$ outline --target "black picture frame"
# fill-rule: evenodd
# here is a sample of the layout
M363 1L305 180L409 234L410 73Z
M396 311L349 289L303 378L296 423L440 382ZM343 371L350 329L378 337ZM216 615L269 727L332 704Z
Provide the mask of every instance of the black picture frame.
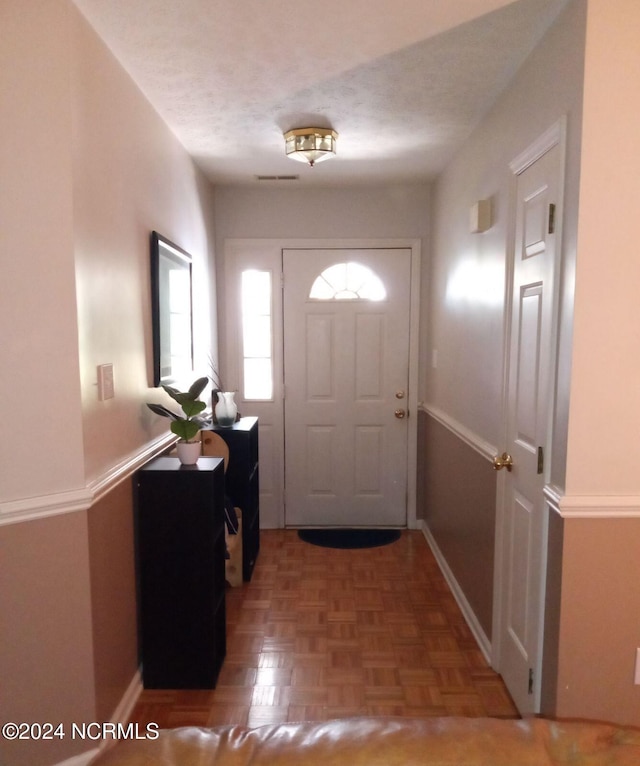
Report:
M151 296L153 352L153 384L156 388L161 385L171 385L188 380L193 375L193 311L192 288L192 258L189 253L156 231L151 232Z

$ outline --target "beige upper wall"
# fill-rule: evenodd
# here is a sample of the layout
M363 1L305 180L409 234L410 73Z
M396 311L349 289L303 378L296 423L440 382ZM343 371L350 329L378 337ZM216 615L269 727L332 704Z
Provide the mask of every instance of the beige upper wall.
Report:
M612 2L590 2L586 41L584 117L575 315L567 484L567 494L580 496L629 495L637 497L640 493L640 386L638 382L640 367L640 318L638 296L640 281L637 222L640 209L640 153L637 145L640 131L640 47L637 36L640 29L640 6L636 0L616 0Z
M434 223L429 313L422 319L429 341L424 353L427 360L425 399L493 446L502 446L502 403L505 283L509 214L510 162L560 119L567 117L567 168L563 249L566 289L561 328L562 353L570 340L571 302L570 276L575 258L575 231L577 213L580 148L581 91L584 36L584 3L575 2L564 11L487 116L436 183L434 191ZM469 210L477 200L490 198L493 210L493 226L483 234L469 233ZM559 399L558 422L565 418L566 399ZM554 451L556 460L563 464L564 446L561 442ZM437 350L437 369L431 366L433 350Z
M24 501L82 489L167 430L167 423L148 412L143 402L152 398L149 263L149 234L154 228L194 255L195 310L199 318L196 342L200 368L205 370L214 327L211 322L212 288L208 275L214 252L213 221L213 191L185 151L70 1L48 0L31 5L9 0L0 6L3 41L0 52L2 136L0 151L3 185L0 255L2 267L0 374L3 432L14 436L0 443L0 501ZM97 365L113 363L116 397L108 402L97 401ZM30 459L35 445L48 458L35 471ZM27 404L17 401L17 392L29 398Z
M166 421L152 414L143 403L161 398L152 388L152 350L149 236L154 229L193 255L194 311L200 374L207 374L211 332L211 289L208 276L208 262L213 259L213 191L169 130L82 16L75 15L74 122L74 187L75 260L78 302L79 352L87 482L94 481L142 445L168 430ZM107 362L114 364L115 398L99 402L97 394L97 366Z
M0 234L0 400L3 437L0 441L0 503L62 492L84 486L83 454L73 252L71 89L69 77L72 55L70 14L64 3L51 0L35 3L5 0L0 5L1 44L0 49ZM47 458L34 465L34 447Z
M255 187L217 187L216 192L216 234L219 252L226 238L320 239L339 238L416 238L427 237L429 229L429 188L428 184L345 188L295 188L294 181L286 188L268 183L259 186L257 181ZM300 172L313 172L309 167Z

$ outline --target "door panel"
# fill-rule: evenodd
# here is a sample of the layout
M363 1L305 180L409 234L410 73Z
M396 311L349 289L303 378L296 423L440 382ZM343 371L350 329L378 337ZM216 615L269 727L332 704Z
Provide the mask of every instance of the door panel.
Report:
M394 397L397 390L408 390L410 283L411 251L405 248L372 250L285 250L283 256L284 290L285 432L286 524L294 526L325 526L406 525L408 423L394 414L402 403ZM340 299L310 299L310 290L317 276L331 265L355 261L370 268L383 282L387 291L386 300Z
M526 669L526 676L528 672L530 638L528 634L529 619L528 614L529 603L527 599L522 597L522 592L528 591L530 586L530 557L528 553L531 547L532 521L534 506L532 502L521 496L515 494L508 519L510 544L510 558L509 567L512 577L510 584L510 594L508 608L508 631L513 644L512 651L515 650Z
M377 315L358 315L356 319L356 334L355 381L355 396L358 401L375 399L381 401L383 396L384 329L384 317Z
M519 309L520 333L517 351L518 357L515 384L515 434L517 445L525 450L536 451L536 431L538 412L538 372L540 365L541 328L542 318L542 286L538 284L531 286L522 286Z
M336 397L334 386L336 381L334 352L335 346L334 317L319 315L307 315L306 320L306 340L305 349L311 349L313 353L304 353L307 367L305 380L306 392L306 398L308 402L323 400L335 401Z
M382 489L380 480L384 454L383 452L384 436L382 427L368 426L359 426L356 430L356 441L354 470L355 474L354 479L355 491L357 495L381 495Z

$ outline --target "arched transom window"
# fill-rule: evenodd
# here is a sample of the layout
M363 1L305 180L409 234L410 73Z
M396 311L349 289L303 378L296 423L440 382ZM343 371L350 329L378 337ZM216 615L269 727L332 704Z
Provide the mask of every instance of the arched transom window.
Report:
M370 268L356 262L346 262L332 265L323 271L315 280L311 288L309 298L317 300L359 300L380 301L386 299L386 290L382 281Z

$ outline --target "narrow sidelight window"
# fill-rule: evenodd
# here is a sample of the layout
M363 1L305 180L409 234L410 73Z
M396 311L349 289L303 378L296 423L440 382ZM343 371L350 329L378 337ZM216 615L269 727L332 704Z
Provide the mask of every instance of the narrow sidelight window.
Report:
M272 311L272 275L270 271L252 270L243 270L241 284L243 363L243 399L248 400L260 400L265 401L273 399L273 334Z

